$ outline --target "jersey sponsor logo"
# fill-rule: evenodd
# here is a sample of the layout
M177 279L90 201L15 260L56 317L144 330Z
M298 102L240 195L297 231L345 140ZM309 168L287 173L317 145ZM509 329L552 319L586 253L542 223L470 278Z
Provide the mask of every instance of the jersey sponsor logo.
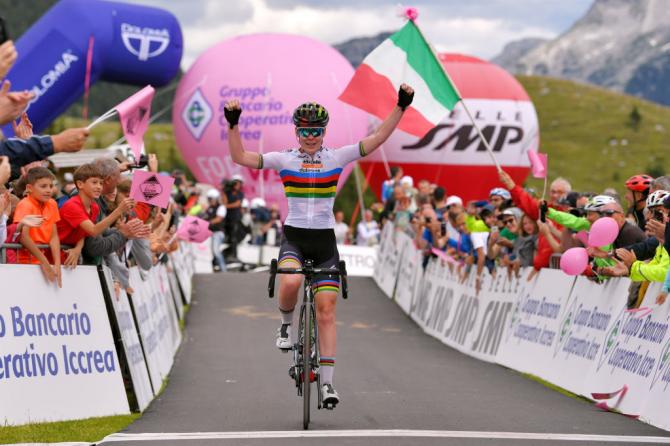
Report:
M320 162L302 162L300 171L319 170L323 168L323 164Z
M125 48L132 54L138 57L139 61L146 61L150 58L159 56L166 50L170 42L170 36L168 28L158 29L138 26L126 23L121 23L121 35Z
M183 122L194 138L194 139L199 140L210 122L213 115L212 109L204 97L199 89L197 89L186 103L181 115Z

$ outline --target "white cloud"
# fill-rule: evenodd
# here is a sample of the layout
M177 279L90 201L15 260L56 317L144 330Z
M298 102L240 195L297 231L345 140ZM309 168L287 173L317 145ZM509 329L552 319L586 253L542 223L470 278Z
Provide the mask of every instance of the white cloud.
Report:
M172 11L182 23L185 51L182 67L186 70L202 52L220 41L239 35L266 32L292 33L311 37L330 44L340 43L355 37L371 36L383 31L390 31L400 28L404 20L396 16L397 10L393 3L385 5L373 4L352 6L350 2L344 6L327 8L297 2L292 6L271 8L266 0L245 0L237 2L215 0L187 1L150 0L152 4ZM488 59L494 56L510 41L525 37L554 37L558 32L548 27L525 25L518 18L490 18L490 14L472 15L458 15L456 11L446 16L444 6L439 3L421 7L419 23L429 41L440 51L457 52Z

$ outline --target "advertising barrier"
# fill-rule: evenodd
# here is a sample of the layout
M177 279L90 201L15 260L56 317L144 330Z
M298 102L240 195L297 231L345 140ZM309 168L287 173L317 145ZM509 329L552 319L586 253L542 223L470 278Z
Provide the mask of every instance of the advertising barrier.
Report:
M640 308L627 310L630 280L626 278L614 278L598 284L586 278L567 276L561 270L544 269L531 280L527 280L530 269L522 270L517 278L501 267L493 277L485 271L480 290L475 287L475 274L464 275L458 266L436 257L431 258L423 269L423 256L410 237L387 223L384 228L374 279L387 296L395 299L401 309L427 333L447 345L476 358L534 375L594 401L600 409L617 411L665 429L670 429L670 305L655 305L660 290L660 283L650 284Z
M395 237L402 232L395 232L391 225L385 225L381 235L381 242L378 248L378 252L377 257L378 261L373 271L373 277L378 286L383 290L388 297L393 297L397 277L398 267L399 249L402 244L396 242Z
M142 411L147 407L155 395L149 374L142 346L139 338L138 333L129 299L126 291L121 288L117 292L114 288L111 270L105 266L103 269L104 278L115 314L116 318L116 322L119 330L131 379L139 410Z
M192 291L192 277L194 273L194 269L195 257L192 244L188 243L179 243L179 249L169 255L172 263L172 269L175 271L180 288L184 299L187 304L190 304Z
M0 403L0 420L7 424L22 424L30 422L69 420L129 413L129 407L97 269L93 266L79 266L74 270L62 269L62 289L46 281L35 265L4 265L0 266L0 283L4 284L0 304Z

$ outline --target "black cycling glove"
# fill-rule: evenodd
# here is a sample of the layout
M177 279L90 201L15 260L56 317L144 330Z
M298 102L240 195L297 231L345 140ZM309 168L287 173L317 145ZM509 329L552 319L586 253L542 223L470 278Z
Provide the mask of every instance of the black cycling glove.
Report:
M539 208L540 212L540 221L545 222L546 222L546 215L548 212L548 206L546 201L541 201L540 204Z
M406 109L412 102L414 94L412 91L411 95L401 88L399 90L398 96L398 100L397 105L402 109L400 110L405 111Z
M240 115L241 115L241 110L240 108L230 109L226 107L224 107L224 115L229 124L230 129L231 129L238 124Z

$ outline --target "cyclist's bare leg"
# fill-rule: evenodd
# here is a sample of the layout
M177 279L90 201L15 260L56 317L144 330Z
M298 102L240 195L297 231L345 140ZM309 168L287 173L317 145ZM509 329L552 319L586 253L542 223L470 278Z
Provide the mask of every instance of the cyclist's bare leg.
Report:
M321 366L322 383L332 383L332 378L334 370L334 364L336 353L336 312L337 292L329 291L319 291L316 296L316 314L319 333L319 350L321 358Z
M290 311L294 309L297 303L298 296L298 292L302 284L303 276L296 274L284 274L280 276L279 293L279 309L286 311ZM282 266L282 268L300 268L297 263L293 265Z
M291 338L291 327L293 320L294 311L297 301L298 295L298 291L302 283L302 276L298 275L281 275L280 277L278 306L282 322L281 326L277 333L276 346L283 351L288 351L291 347L292 343ZM282 268L299 268L300 264L297 261L287 260L280 263Z

